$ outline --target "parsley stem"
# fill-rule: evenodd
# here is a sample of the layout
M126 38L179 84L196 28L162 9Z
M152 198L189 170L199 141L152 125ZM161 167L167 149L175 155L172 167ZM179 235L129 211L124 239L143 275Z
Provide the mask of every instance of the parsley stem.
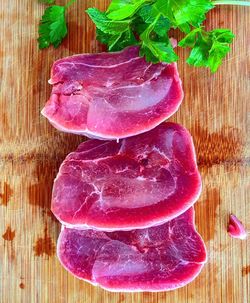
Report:
M215 5L235 5L246 6L250 6L250 1L241 1L233 0L229 1L231 0L218 1L220 0L216 1L216 0L211 2Z
M76 3L76 0L73 0L69 1L65 6L66 11L75 1Z

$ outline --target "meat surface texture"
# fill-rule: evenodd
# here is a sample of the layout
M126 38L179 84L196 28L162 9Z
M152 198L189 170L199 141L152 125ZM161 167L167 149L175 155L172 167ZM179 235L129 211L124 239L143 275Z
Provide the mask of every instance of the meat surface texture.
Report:
M69 227L82 228L89 227L108 231L117 230L129 230L137 228L144 228L163 223L179 215L192 206L199 196L201 188L201 179L197 168L194 148L191 136L187 130L178 124L166 122L146 133L122 140L118 143L114 141L108 141L90 140L81 144L76 151L68 155L62 164L54 184L52 196L52 211L61 222Z
M50 82L53 86L51 97L41 112L58 130L83 135L93 138L104 139L115 139L128 137L145 132L153 128L168 118L178 109L183 97L183 93L176 65L162 63L156 64L148 63L138 55L139 51L137 47L130 47L121 52L113 53L87 54L77 55L59 60L53 64Z
M59 237L57 249L59 259L64 267L78 278L85 280L95 285L99 285L104 288L113 291L162 291L175 289L183 286L189 283L198 275L206 261L206 250L202 239L195 229L193 217L195 212L192 207L181 215L170 221L161 225L144 229L129 231L122 231L110 232L96 231L89 229L82 230L63 228Z

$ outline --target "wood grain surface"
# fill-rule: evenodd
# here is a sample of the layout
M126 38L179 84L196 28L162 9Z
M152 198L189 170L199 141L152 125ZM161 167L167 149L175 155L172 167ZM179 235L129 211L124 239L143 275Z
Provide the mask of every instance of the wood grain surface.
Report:
M60 164L66 155L75 148L85 138L56 131L39 113L50 95L51 87L47 82L53 60L77 53L101 51L102 47L95 41L94 26L83 11L88 7L95 6L103 9L109 1L99 0L79 1L69 10L69 35L58 49L39 50L36 43L38 22L45 7L36 0L0 0L1 29L0 42L0 84L1 88L0 109L0 303L7 303L48 303L170 303L174 302L225 303L250 303L250 242L229 238L226 229L229 212L236 214L250 231L249 175L250 177L249 146L249 105L250 87L249 83L250 9L235 7L218 7L208 17L207 28L218 27L230 27L236 35L232 51L219 71L213 75L207 70L190 67L183 62L189 52L178 50L180 56L179 69L183 83L185 96L181 109L170 119L182 124L189 129L193 136L197 152L199 168L203 179L203 189L201 197L195 206L196 212L196 225L205 241L208 252L208 262L197 279L187 286L171 292L149 293L111 293L76 279L62 268L56 256L55 248L60 226L50 211L50 203L52 183ZM60 5L65 1L55 1Z

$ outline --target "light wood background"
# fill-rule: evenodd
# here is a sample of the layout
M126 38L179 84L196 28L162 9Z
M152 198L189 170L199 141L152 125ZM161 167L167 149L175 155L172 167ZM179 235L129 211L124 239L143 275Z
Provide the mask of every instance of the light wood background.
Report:
M71 8L68 16L69 24L69 35L58 49L38 50L36 39L39 19L45 7L36 0L0 0L1 31L0 38L0 83L1 87L0 108L0 303L48 303L170 303L174 302L225 303L250 303L250 242L229 238L226 229L229 212L236 214L250 231L249 175L249 123L248 119L250 88L249 81L250 9L236 7L217 7L208 17L207 28L218 27L230 27L236 35L232 51L221 69L214 76L208 71L187 66L184 62L187 52L179 49L180 58L179 68L184 88L185 98L179 111L170 119L180 123L189 129L193 135L197 152L199 166L203 179L203 192L195 207L196 211L196 226L204 239L208 250L208 263L198 278L188 286L171 292L149 293L111 293L76 279L63 269L56 257L55 247L60 228L50 211L50 202L52 183L61 162L68 153L76 148L83 138L74 135L64 134L55 129L39 114L50 94L51 88L47 81L50 75L50 67L55 59L76 53L101 51L101 46L95 41L94 26L83 11L92 6L103 8L110 2L106 0L79 1ZM56 3L63 4L64 0Z

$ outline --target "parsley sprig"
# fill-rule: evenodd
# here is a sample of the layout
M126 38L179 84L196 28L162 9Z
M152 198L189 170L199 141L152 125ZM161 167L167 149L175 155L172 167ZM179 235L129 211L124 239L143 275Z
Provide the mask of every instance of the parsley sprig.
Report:
M39 25L39 36L38 41L40 49L46 48L52 45L56 48L60 45L62 41L67 34L66 16L65 16L67 9L77 0L70 0L65 6L53 5L46 8ZM39 1L47 4L51 4L56 1L50 0L41 0Z
M169 38L170 34L170 30L180 30L185 36L178 44L179 47L190 48L190 52L189 56L186 60L188 64L199 67L208 67L213 73L217 70L230 50L230 46L233 41L234 36L230 29L214 29L210 31L206 31L203 23L206 18L206 14L217 5L223 4L250 6L250 1L224 0L117 0L112 0L107 10L104 13L96 8L90 8L86 11L96 26L96 38L102 43L106 45L109 51L118 51L128 46L137 45L140 47L140 55L145 57L146 60L154 63L161 62L171 63L179 59ZM67 34L66 14L67 8L77 0L71 0L65 6L53 5L46 8L39 25L39 48L46 48L52 45L57 48ZM53 4L56 0L38 0L47 4Z
M215 72L221 64L223 59L230 50L229 45L232 43L234 36L230 30L226 29L217 29L207 32L201 27L198 27L187 34L185 38L180 41L178 45L182 47L187 47L192 49L187 61L188 64L198 67L209 67L213 73Z
M91 8L86 11L97 27L97 39L108 46L109 51L120 50L127 46L136 45L140 45L140 55L145 56L146 60L154 63L161 62L165 62L169 63L177 61L178 57L169 39L171 29L178 29L186 35L177 45L181 47L187 47L191 49L189 57L187 59L188 64L199 67L208 67L214 73L221 64L226 55L230 50L230 46L234 37L233 33L228 29L217 29L207 32L202 24L206 18L206 14L217 5L222 4L230 4L249 5L250 3L245 1L235 1L187 0L112 0L106 12L102 12L97 9ZM100 13L102 17L100 20Z

